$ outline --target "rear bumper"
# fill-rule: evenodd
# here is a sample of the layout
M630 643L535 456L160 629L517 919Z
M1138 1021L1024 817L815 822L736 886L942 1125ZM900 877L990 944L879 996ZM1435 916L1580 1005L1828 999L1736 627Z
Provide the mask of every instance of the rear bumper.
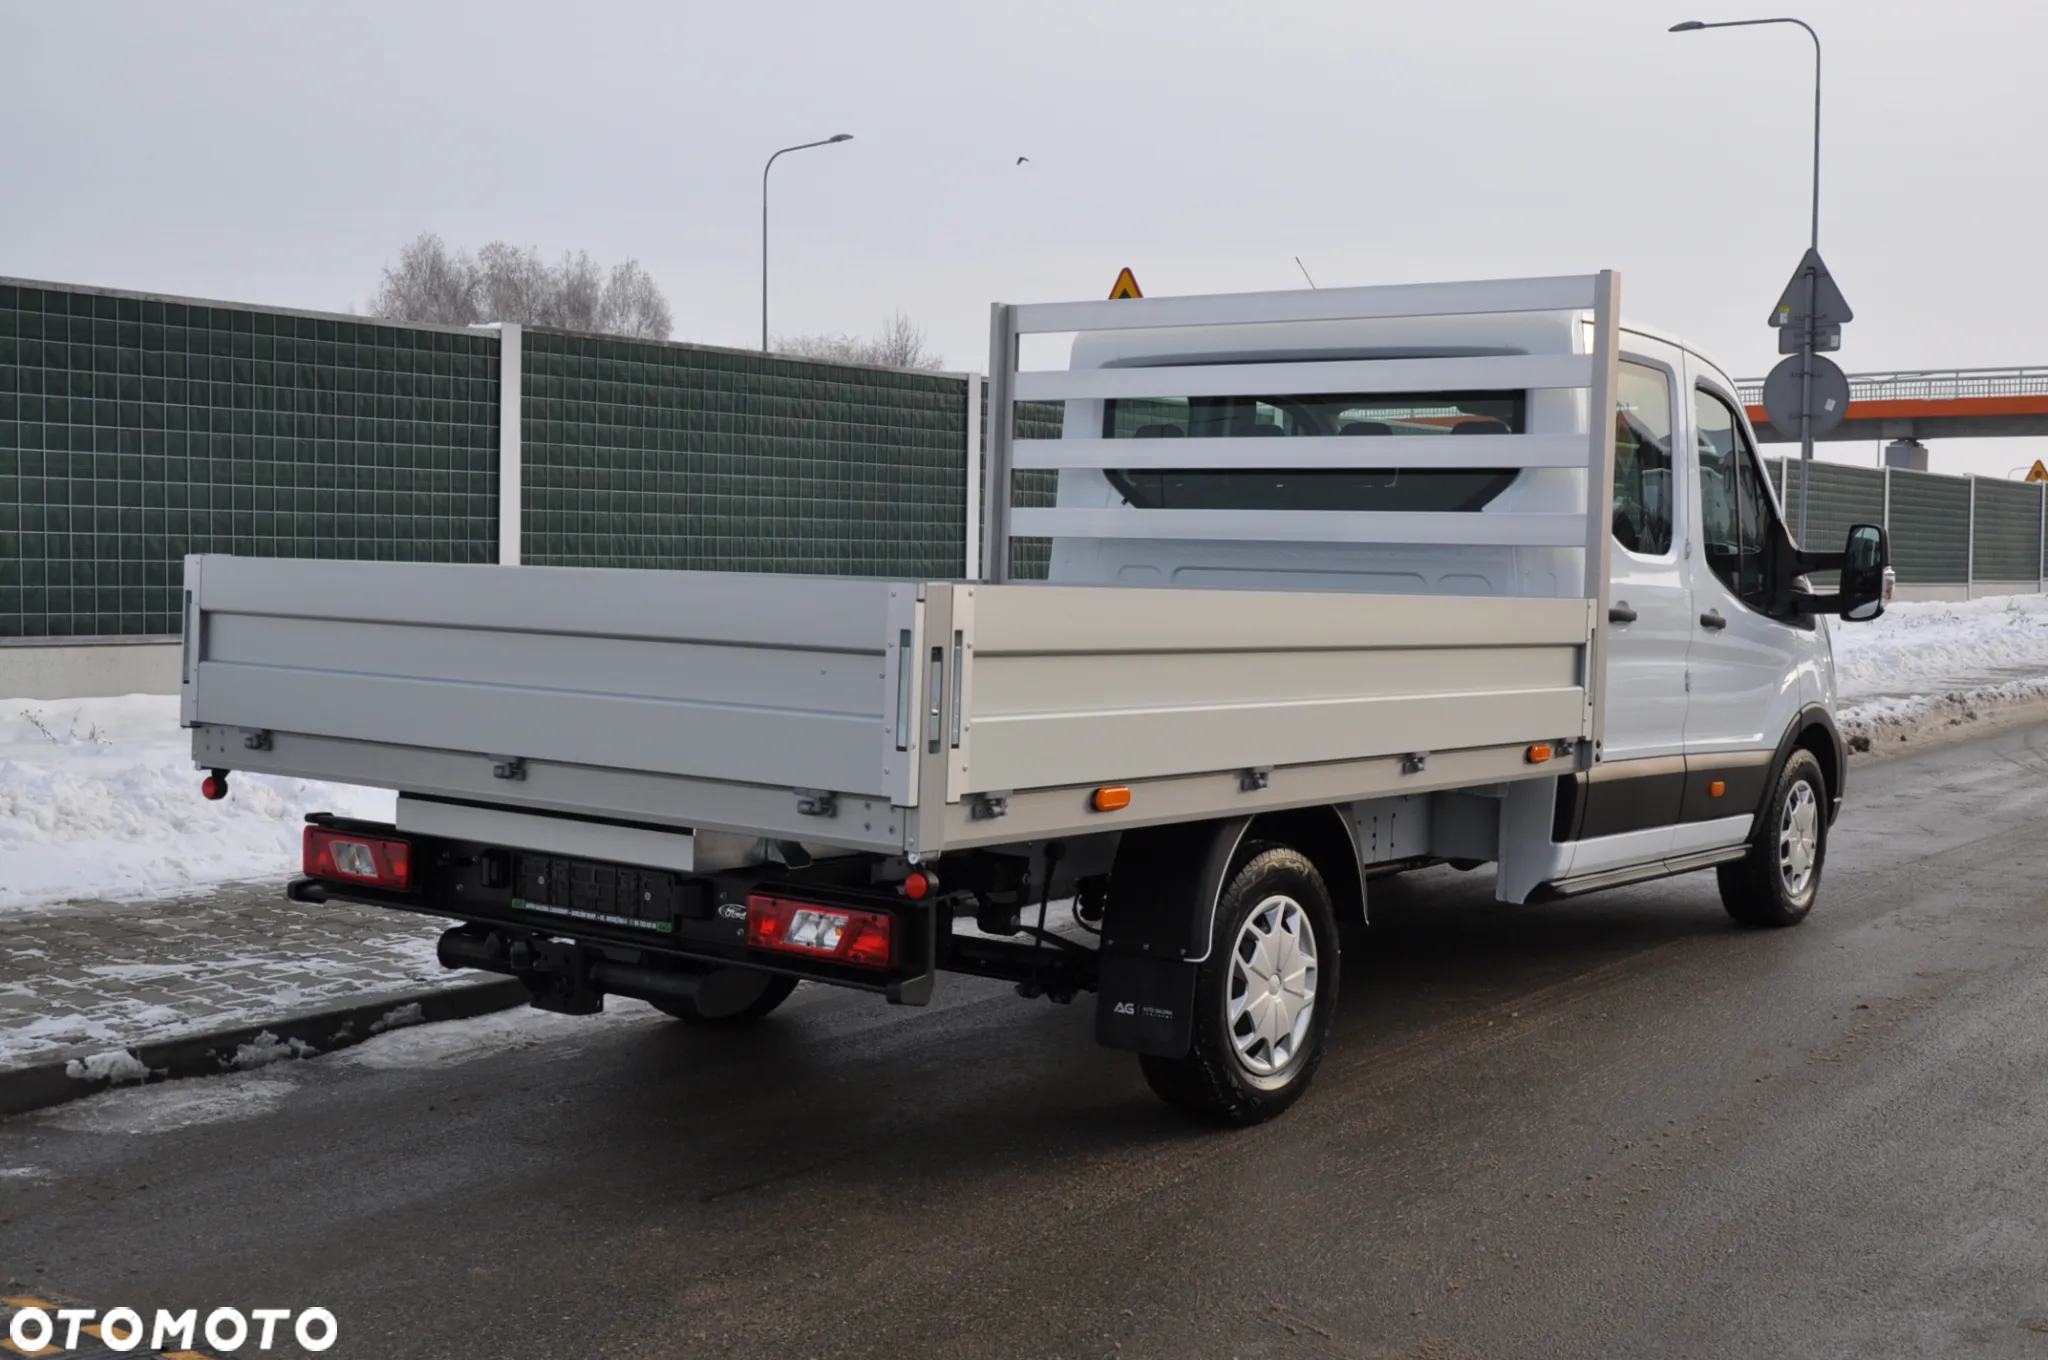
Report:
M287 897L302 903L346 902L444 918L463 927L443 939L443 964L523 976L540 992L555 983L549 975L569 966L580 974L576 986L645 997L657 983L620 969L653 970L673 979L731 965L872 992L901 1004L925 1004L933 991L938 913L932 906L849 880L867 869L865 859L836 866L814 878L797 878L773 866L704 875L599 863L400 832L389 825L322 818L321 825L411 843L414 886L407 892L329 878L300 877L288 884ZM890 967L871 969L748 946L748 897L758 890L890 916L893 945Z

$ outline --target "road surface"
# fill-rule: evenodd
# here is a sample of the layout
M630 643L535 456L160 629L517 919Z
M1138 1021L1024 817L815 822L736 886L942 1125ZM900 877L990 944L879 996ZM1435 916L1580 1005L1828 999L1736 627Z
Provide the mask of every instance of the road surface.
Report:
M741 1036L699 1035L637 1008L595 1022L509 1017L422 1029L319 1060L111 1095L0 1125L0 1280L100 1307L326 1307L340 1320L339 1356L641 1356L2048 1356L2048 726L1859 767L1829 852L1822 905L1804 928L1756 934L1729 925L1706 875L1537 908L1495 905L1483 876L1441 870L1375 886L1372 928L1345 942L1345 1007L1317 1087L1281 1121L1242 1133L1193 1128L1151 1101L1130 1058L1093 1048L1089 1007L1022 1003L998 985L948 979L926 1013L806 988L766 1027Z

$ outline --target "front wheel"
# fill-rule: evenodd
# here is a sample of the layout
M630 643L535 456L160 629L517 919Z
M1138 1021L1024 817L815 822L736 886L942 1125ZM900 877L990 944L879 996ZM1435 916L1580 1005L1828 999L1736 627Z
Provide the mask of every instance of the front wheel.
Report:
M1827 829L1825 780L1818 762L1811 752L1799 748L1788 757L1757 820L1747 857L1717 869L1718 884L1725 911L1740 924L1756 927L1783 927L1798 924L1808 915L1816 899L1825 857Z
M1192 1051L1180 1058L1141 1057L1143 1073L1156 1094L1171 1105L1222 1123L1251 1126L1281 1113L1303 1094L1319 1065L1338 992L1341 950L1326 886L1309 860L1290 848L1271 846L1257 849L1234 874L1220 896L1214 918L1209 956L1198 968Z

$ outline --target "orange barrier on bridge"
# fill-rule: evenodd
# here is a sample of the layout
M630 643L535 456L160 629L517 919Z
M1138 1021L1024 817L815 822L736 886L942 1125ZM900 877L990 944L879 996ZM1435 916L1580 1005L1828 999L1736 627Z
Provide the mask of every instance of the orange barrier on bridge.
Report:
M1851 401L1843 418L1847 421L1948 417L2048 415L2048 395L2022 395L1949 398L1945 399L1901 398L1878 400ZM1762 425L1769 420L1762 404L1746 406L1753 425Z

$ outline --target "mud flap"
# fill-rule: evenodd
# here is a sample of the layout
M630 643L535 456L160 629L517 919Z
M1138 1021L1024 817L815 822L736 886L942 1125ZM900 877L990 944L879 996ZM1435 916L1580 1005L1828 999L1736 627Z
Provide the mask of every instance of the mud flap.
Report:
M1096 1040L1103 1047L1167 1057L1178 1057L1187 1054L1192 1044L1194 1000L1198 963L1112 954L1101 961L1096 1024Z
M1128 833L1120 840L1112 870L1103 926L1096 1034L1102 1046L1167 1057L1179 1057L1189 1052L1193 1035L1195 990L1199 964L1207 958L1217 897L1250 818L1148 828Z

